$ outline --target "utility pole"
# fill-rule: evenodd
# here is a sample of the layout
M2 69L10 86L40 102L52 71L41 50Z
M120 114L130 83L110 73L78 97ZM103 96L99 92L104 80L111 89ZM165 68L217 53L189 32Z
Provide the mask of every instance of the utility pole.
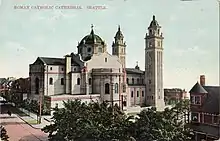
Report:
M41 87L39 95L39 119L38 123L40 124L41 123L42 109L42 101L43 93L43 89Z

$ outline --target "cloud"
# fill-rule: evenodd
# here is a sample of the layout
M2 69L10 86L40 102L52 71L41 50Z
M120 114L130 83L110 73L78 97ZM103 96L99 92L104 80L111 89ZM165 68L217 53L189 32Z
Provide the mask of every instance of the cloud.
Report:
M198 28L196 29L191 30L196 34L196 36L202 37L200 36L205 36L207 34L207 30L203 28Z
M19 43L18 42L14 42L10 41L11 42L7 42L6 45L7 48L12 49L19 51L23 51L26 50L24 46L23 46Z
M196 54L203 55L209 53L205 50L201 50L197 45L194 46L189 48L183 49L175 49L174 48L173 53L178 56L183 56L189 54Z

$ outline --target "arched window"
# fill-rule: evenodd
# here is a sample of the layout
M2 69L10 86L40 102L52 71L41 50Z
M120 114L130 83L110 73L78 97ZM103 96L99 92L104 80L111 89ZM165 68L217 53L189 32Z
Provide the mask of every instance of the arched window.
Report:
M137 97L139 97L139 91L137 91Z
M90 86L92 83L92 78L89 78L89 82L88 82Z
M118 83L116 83L115 86L115 93L118 93Z
M131 97L133 97L133 91L131 91Z
M50 78L49 80L49 84L52 85L53 85L53 78Z
M129 84L129 78L127 78L127 84Z
M132 78L132 84L134 84L134 78Z
M144 84L144 79L142 79L142 84Z
M39 78L36 78L35 81L35 93L38 94L39 94Z
M80 78L77 78L77 85L80 85Z
M137 78L137 84L139 84L139 78Z
M105 86L105 94L110 94L110 87L108 83L106 83Z
M144 97L144 91L142 91L142 97Z
M61 78L61 85L64 85L64 78Z

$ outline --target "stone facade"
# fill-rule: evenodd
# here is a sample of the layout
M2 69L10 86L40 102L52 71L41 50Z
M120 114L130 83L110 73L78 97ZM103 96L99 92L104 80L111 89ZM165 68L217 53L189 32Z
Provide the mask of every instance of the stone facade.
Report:
M34 63L30 65L31 99L39 100L39 95L43 95L49 106L53 108L55 104L62 105L62 101L68 99L74 99L79 98L85 101L90 102L87 100L91 99L101 101L107 101L113 104L117 104L121 107L144 106L144 105L155 106L159 109L163 109L164 105L163 83L163 49L162 42L163 38L160 32L160 27L154 17L148 29L149 34L147 33L146 38L145 57L146 55L145 71L140 70L138 65L134 68L126 68L126 46L121 29L118 27L112 46L112 54L108 53L106 44L99 36L94 33L93 27L89 35L85 36L78 44L78 52L67 55L63 58L56 58L38 57Z

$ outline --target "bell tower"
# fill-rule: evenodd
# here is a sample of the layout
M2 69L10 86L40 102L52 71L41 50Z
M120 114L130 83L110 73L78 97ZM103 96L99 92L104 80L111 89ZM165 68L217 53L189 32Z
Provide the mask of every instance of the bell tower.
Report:
M123 66L123 68L126 68L126 45L124 41L124 37L121 31L120 26L118 26L118 31L117 31L115 36L114 38L115 40L113 41L112 48L112 55L116 55L120 58L119 59Z
M148 28L148 32L146 33L145 42L145 70L146 90L146 104L151 105L149 106L154 106L159 110L163 110L165 105L164 98L163 79L163 40L164 38L160 30L162 28L161 27L158 23L155 18L155 16L153 16L153 18Z

